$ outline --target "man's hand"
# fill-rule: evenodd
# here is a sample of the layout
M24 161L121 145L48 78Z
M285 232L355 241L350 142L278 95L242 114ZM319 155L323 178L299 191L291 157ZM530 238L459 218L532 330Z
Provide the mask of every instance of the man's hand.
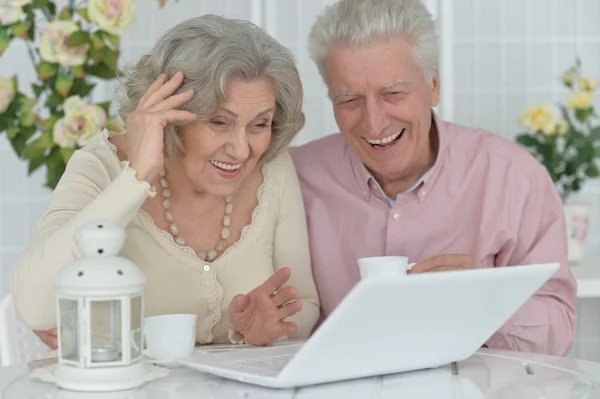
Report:
M32 331L39 337L41 341L53 350L57 350L57 329L52 329L43 331L36 330Z
M427 259L416 264L407 272L410 274L416 274L430 272L450 271L459 270L474 269L474 264L471 256L462 254L449 254L447 255L440 255Z

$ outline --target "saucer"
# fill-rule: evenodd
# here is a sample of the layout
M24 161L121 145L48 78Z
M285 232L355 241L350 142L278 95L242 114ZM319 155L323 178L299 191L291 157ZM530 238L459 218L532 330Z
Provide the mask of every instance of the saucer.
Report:
M156 360L150 357L145 356L146 361L151 364L163 367L170 368L178 368L183 366L180 364L175 360Z

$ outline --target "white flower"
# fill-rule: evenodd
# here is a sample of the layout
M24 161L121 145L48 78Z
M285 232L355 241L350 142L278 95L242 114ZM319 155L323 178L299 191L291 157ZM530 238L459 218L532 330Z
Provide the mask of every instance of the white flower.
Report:
M39 49L40 55L43 60L48 62L55 63L69 67L79 66L85 63L87 56L88 45L76 47L71 47L67 46L66 42L70 34L80 29L74 22L70 21L55 20L51 22L45 27L40 40Z
M0 6L22 7L32 2L32 0L0 0Z
M101 107L83 102L79 96L71 96L65 100L64 105L65 116L56 122L53 129L53 138L56 144L64 148L75 148L77 145L82 147L94 140L96 136L103 128L107 120L107 116L105 112Z
M117 35L122 35L126 27L133 23L136 6L133 0L90 0L88 4L88 15L91 21L99 26L104 31Z
M22 7L30 3L33 0L0 0L0 25L9 25L19 21L24 14Z
M4 113L8 108L14 99L16 94L13 80L2 77L0 77L0 113Z

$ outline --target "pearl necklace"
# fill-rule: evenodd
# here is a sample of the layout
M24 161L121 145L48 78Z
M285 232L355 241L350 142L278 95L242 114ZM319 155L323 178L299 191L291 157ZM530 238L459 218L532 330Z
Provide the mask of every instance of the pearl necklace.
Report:
M231 214L233 209L232 196L225 196L225 214L223 220L223 225L220 236L221 238L216 247L205 253L197 253L197 256L204 261L211 261L215 259L219 253L223 252L227 246L227 240L230 236ZM186 242L184 238L179 235L179 230L174 220L170 206L170 197L171 195L166 178L166 172L163 167L160 171L160 183L162 187L162 192L163 200L162 205L165 211L165 218L169 224L169 230L177 244L181 246L185 246Z

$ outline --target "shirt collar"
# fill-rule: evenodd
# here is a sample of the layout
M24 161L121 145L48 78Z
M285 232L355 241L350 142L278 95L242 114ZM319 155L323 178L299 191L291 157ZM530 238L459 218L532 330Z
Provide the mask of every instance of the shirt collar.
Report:
M430 191L440 172L441 166L445 152L446 142L446 129L444 125L440 120L436 113L432 109L432 118L435 125L438 136L438 151L436 160L434 164L421 178L418 182L410 188L407 192L416 191L420 201L423 201ZM349 154L351 163L351 167L359 189L363 197L368 199L373 194L385 199L387 198L380 186L373 176L366 167L351 150L347 147Z

